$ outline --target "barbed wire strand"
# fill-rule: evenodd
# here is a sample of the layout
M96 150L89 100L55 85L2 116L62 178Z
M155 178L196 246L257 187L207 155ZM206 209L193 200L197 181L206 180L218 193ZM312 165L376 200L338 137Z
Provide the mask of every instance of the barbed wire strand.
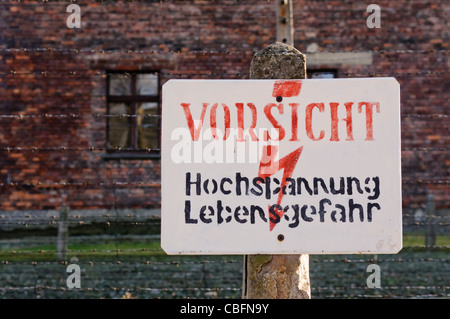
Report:
M331 297L366 298L395 298L397 295L391 295L387 296L381 293L386 293L386 290L442 290L442 293L434 294L424 294L418 296L425 297L437 297L439 296L446 297L450 295L445 293L449 286L387 286L381 287L372 294L364 294L354 293L348 294L349 287L336 286L338 287L311 287L312 291L320 293L324 291L332 291L334 294L326 296ZM106 292L106 291L123 292L128 292L132 291L137 292L148 292L152 293L171 292L208 292L231 291L242 291L242 288L234 287L146 287L134 286L132 287L83 287L77 288L77 291ZM72 291L66 287L49 286L41 285L35 285L37 286L13 287L0 287L0 291L38 291L47 290L62 291ZM368 291L372 288L362 287L352 287L352 292L355 290L361 290ZM345 291L348 293L339 294L335 294L340 291ZM184 298L192 298L187 296Z
M155 248L156 249L147 248L125 249L118 248L116 249L86 249L82 250L76 249L71 249L67 250L67 253L84 253L88 254L93 253L125 253L148 252L165 252L161 249ZM450 262L450 259L446 258L402 258L377 258L377 262ZM56 253L56 250L51 250L39 249L34 251L30 250L0 250L0 256L5 255L38 254L52 254ZM311 263L362 263L375 261L374 259L369 257L366 259L334 259L312 260ZM419 246L408 246L403 249L423 249L427 248L436 249L450 249L450 246L441 245L425 246ZM234 260L230 260L222 261L204 260L188 262L188 264L217 263L231 263L242 262L239 260ZM146 261L145 264L171 264L178 263L173 261L167 262L160 262Z
M94 72L96 73L88 72L73 71L61 72L49 72L46 70L42 71L24 72L19 72L15 70L11 70L8 72L0 72L0 76L7 78L12 78L17 77L17 78L29 76L34 77L34 76L51 77L59 78L57 77L72 78L84 78L99 77L106 78L107 75L103 72ZM440 71L427 71L405 72L386 72L378 71L376 72L360 72L356 73L350 72L342 72L340 74L346 77L399 77L406 76L417 77L421 76L425 77L430 76L442 77L446 76L450 76L450 72ZM213 76L218 77L227 77L231 76L238 77L247 78L249 74L248 72L244 73L240 72L227 72L227 71L216 73L209 71L196 70L196 73L162 72L158 74L165 77L175 77L179 76L197 78Z
M113 0L82 0L77 3L86 3L93 2L99 5L106 5L111 3L114 4L122 2L125 4L144 3L161 5L169 3L178 3L199 6L215 4L226 5L234 5L237 3L241 5L253 6L256 5L261 5L261 1L247 1L247 5L243 0L206 0L193 2L189 0ZM344 9L333 8L325 7L322 0L311 0L308 6L304 6L305 10L310 11L340 12L359 11L366 10L366 5L356 6L353 4ZM8 4L12 5L17 4L21 5L34 4L41 4L45 5L55 3L69 4L75 2L75 0L25 0L27 1L19 0L0 0L0 4ZM428 0L410 0L409 2L416 4L432 5L445 3L444 0L434 0L432 3ZM275 0L265 0L266 3L273 3ZM407 6L404 10L408 9Z
M68 147L64 146L50 147L46 146L42 147L34 146L19 147L9 146L0 146L0 152L40 152L103 152L107 151L122 152L132 152L137 150L133 148L109 148L92 146L84 147ZM449 151L450 148L446 147L402 147L401 150L404 151L423 151L427 152L434 151ZM159 152L162 150L158 148L144 148L138 150L144 152Z
M224 49L216 50L218 49L182 49L172 50L168 49L164 50L148 48L148 49L98 48L84 48L62 47L19 47L15 48L0 48L0 52L11 53L58 53L93 54L98 53L103 54L122 53L145 54L197 54L201 55L212 54L253 54L259 51L259 48L245 49L241 49L235 48L230 50ZM303 53L314 55L325 53L365 53L388 54L446 54L450 53L450 49L436 49L430 48L428 49L386 49L372 50L374 49L360 50L356 49L352 50L330 50L314 52L305 52ZM341 57L345 59L347 57Z
M36 182L1 182L0 187L39 187L43 188L54 187L84 187L93 186L110 187L114 187L118 186L123 187L133 186L140 187L160 187L162 183L157 181L151 182L138 181L132 182L124 182L116 181L112 182L96 181L65 182L57 182L40 181ZM450 184L450 180L440 179L420 179L406 180L402 180L402 184Z
M98 220L102 217L95 217L91 219L84 218L84 220L70 220L65 222L66 225L86 225L100 223L110 227L111 224L118 225L147 226L159 226L162 224L160 222L150 221L141 221L135 220L131 221L117 220L117 216L116 218L103 217L104 220ZM11 217L8 218L4 215L0 215L1 226L10 225L20 225L28 227L34 225L58 225L58 220L54 219L48 220L39 220L39 217L27 217L29 218ZM449 226L450 224L449 222L405 222L401 225L406 226L425 226L431 224L437 226ZM435 218L428 216L426 217L435 219ZM11 219L12 221L7 220ZM145 219L149 219L148 217Z
M17 119L21 120L29 118L42 118L46 119L73 118L137 118L141 117L146 118L160 118L163 116L160 114L124 114L126 113L118 114L94 113L47 113L37 114L24 113L20 114L0 114L0 118L11 119ZM405 113L400 115L403 117L421 118L444 119L448 119L450 116L449 114L441 114L437 113L433 114L419 114ZM99 95L99 97L104 97L104 95ZM21 101L20 103L25 103Z
M171 265L173 266L186 265L217 264L242 263L242 259L230 260L200 260L196 261L192 260L183 260L161 261L145 260L140 262L117 259L108 261L103 260L101 261L93 261L79 260L76 264L83 265L90 265L94 264L99 265L109 265L113 264L118 265ZM450 262L450 258L434 258L430 257L426 258L378 258L376 259L369 257L366 259L352 259L348 258L338 259L326 259L316 260L312 258L311 263L317 264L318 263L340 263L349 264L353 263L357 264L364 263L371 263L375 262L380 263L387 262L400 263L423 262L427 263L429 262L446 263ZM27 261L17 261L1 260L1 266L24 265L30 265L34 266L39 265L68 265L69 259L65 261L41 261L37 260ZM431 247L413 246L419 248L429 248ZM93 253L101 253L97 250L89 252ZM114 254L119 253L115 250L111 250ZM21 254L17 251L11 255ZM442 246L447 250L449 246ZM433 248L437 248L441 246L436 246ZM111 257L116 257L116 255L112 255ZM46 253L38 253L42 255ZM373 255L374 254L368 254L368 256ZM69 254L72 251L68 251ZM126 257L126 253L125 255L122 257Z

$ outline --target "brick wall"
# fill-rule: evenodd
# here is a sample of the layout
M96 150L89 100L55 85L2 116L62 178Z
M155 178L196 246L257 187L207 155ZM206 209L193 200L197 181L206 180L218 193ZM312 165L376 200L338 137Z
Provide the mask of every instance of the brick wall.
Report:
M247 78L251 58L255 52L275 41L275 1L204 0L200 1L80 1L82 28L69 30L66 25L66 7L70 2L0 1L0 114L23 114L23 117L0 117L0 175L1 195L0 210L33 209L54 209L66 204L74 209L89 208L156 208L160 206L160 163L159 159L105 160L106 132L106 70L159 70L162 84L170 78ZM294 1L295 46L310 56L314 64L306 66L311 69L335 69L340 77L395 76L401 84L402 116L402 156L404 207L422 206L427 191L434 192L439 206L448 206L450 201L448 179L450 163L448 152L449 49L448 22L449 5L442 1L411 0L391 2L381 1L381 29L369 29L366 25L366 7L372 1ZM342 53L347 52L370 54L370 63L359 62L351 55L339 62L312 58L318 52ZM44 114L61 114L66 116L51 117Z

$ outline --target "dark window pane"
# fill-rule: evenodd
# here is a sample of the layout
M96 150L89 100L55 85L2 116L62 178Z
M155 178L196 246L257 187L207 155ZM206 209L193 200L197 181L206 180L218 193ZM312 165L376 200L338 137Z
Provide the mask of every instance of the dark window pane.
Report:
M131 76L127 74L110 74L109 91L110 95L115 96L131 95Z
M130 117L124 116L114 116L108 117L109 123L109 130L108 134L109 138L108 145L109 148L128 148L131 146L130 137ZM123 115L129 114L130 108L128 104L122 103L109 103L109 115Z
M335 78L335 73L333 72L324 71L322 72L312 72L310 78L313 79L326 79Z
M157 95L158 93L158 77L157 73L151 73L149 74L137 74L136 83L136 87L137 95Z
M158 104L154 102L150 102L148 103L140 103L137 105L138 121L137 120L138 128L138 147L142 149L155 149L159 148L159 122L160 124L158 113ZM152 115L150 116L144 116L146 115Z

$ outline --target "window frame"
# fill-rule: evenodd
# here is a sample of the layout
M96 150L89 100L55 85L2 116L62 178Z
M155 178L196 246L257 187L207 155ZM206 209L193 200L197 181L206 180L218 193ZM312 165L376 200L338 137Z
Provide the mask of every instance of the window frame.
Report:
M133 159L160 158L161 154L161 79L159 70L136 70L132 71L116 70L107 70L106 73L106 134L106 154L102 157L105 159L119 159L126 158ZM139 148L138 134L138 120L137 107L138 103L157 103L157 109L158 123L157 128L158 136L157 143L158 147L153 149L145 149ZM130 135L130 148L124 149L110 147L110 119L110 103L125 103L130 105L130 114L129 121L130 127L128 128ZM136 95L137 74L157 74L157 95ZM111 74L121 74L131 76L131 95L110 95L110 88Z
M311 69L307 69L307 79L312 79L312 77L311 77L313 73L331 73L334 75L333 79L339 78L338 77L338 69L328 68L319 68L317 69L313 68Z

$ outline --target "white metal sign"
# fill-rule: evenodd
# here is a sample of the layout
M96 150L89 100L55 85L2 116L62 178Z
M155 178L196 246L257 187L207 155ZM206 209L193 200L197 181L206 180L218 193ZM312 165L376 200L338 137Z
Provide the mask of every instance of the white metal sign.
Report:
M402 247L400 138L400 91L398 82L393 78L285 80L170 80L163 87L162 126L162 247L169 254L268 254L397 253Z

